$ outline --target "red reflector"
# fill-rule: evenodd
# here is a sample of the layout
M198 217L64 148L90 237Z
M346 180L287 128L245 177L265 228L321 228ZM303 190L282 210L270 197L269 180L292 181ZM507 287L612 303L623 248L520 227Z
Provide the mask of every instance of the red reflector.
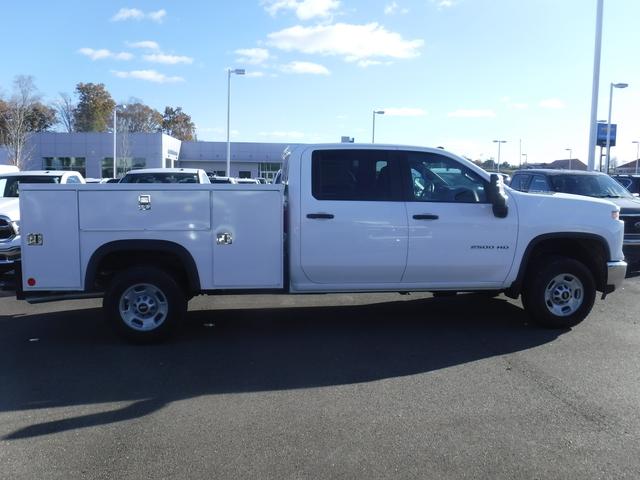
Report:
M37 281L33 278L29 278L27 281L28 286L32 286L31 287L35 286L36 282Z

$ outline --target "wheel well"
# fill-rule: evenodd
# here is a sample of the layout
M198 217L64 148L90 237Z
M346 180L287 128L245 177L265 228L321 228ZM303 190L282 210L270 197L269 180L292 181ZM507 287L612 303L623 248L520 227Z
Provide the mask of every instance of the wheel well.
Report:
M566 237L562 238L549 238L540 240L526 250L518 278L510 290L514 294L519 294L526 279L530 274L544 258L555 255L574 259L585 265L593 275L598 290L603 292L606 287L606 263L609 256L603 241L592 237L585 238Z
M196 267L192 257L184 248L175 244L165 245L165 241L161 243L144 242L144 245L134 241L133 242L105 245L95 252L87 267L85 290L90 291L104 291L115 274L132 266L149 265L163 270L172 276L188 295L196 294L200 288L199 280Z

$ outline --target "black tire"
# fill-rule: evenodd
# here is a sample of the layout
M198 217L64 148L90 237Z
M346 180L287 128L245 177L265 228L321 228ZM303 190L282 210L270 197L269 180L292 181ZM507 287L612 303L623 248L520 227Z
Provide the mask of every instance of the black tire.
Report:
M116 274L107 289L103 302L103 307L107 321L118 335L133 343L148 343L157 342L165 339L175 332L176 328L181 325L187 310L187 302L186 295L176 282L172 276L163 270L152 266L134 266Z
M528 276L522 295L523 304L526 311L534 322L548 328L569 328L578 324L588 316L594 304L596 293L596 287L593 275L587 267L579 261L565 257L553 256L536 262Z

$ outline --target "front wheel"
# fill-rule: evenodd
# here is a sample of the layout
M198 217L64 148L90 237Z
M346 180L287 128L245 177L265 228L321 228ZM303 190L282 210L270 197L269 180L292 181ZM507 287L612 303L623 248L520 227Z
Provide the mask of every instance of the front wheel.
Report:
M187 298L172 276L163 270L150 266L135 266L120 272L113 278L103 300L103 306L107 319L118 335L137 343L149 343L165 339L173 332L183 319L187 309Z
M567 328L577 325L590 313L595 300L596 288L593 276L587 267L579 261L570 258L553 256L542 262L538 262L536 270L530 273L522 295L525 309L534 321L543 326L553 328Z

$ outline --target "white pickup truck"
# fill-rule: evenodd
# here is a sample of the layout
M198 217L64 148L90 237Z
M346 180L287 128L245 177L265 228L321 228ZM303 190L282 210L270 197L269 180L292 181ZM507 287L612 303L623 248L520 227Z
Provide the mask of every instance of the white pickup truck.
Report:
M627 268L622 252L623 228L618 207L607 201L563 194L529 194L503 187L502 180L468 161L440 149L395 146L341 144L301 146L293 152L285 152L281 185L173 184L21 185L20 203L23 221L21 283L18 298L36 301L101 295L106 316L120 334L135 341L152 341L168 336L183 320L189 299L198 294L271 292L296 294L340 292L424 291L439 292L503 292L514 299L521 294L524 306L534 320L545 326L564 328L577 324L589 314L598 291L605 295L620 287Z

